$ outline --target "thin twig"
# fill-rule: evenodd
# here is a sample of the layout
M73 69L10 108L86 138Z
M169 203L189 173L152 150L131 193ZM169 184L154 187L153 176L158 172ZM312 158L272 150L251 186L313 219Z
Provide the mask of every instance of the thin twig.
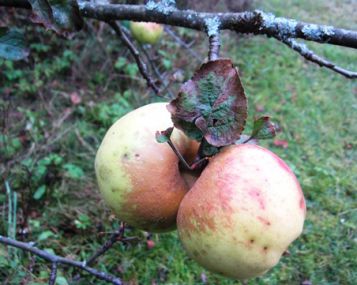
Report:
M96 150L88 143L87 143L81 135L78 129L75 129L75 134L77 138L81 145L87 149L91 154L95 154L96 152Z
M49 285L55 285L57 274L57 262L53 262L51 266L51 271L49 281Z
M78 268L91 274L99 279L104 280L116 285L122 285L122 282L120 278L114 276L87 266L82 262L76 261L52 254L47 251L42 250L34 247L32 243L27 243L4 237L0 235L0 243L10 246L18 248L31 253L44 259L52 263L67 265Z
M98 257L102 255L111 248L114 244L115 243L123 238L125 230L125 225L126 224L122 223L119 229L116 230L111 236L104 244L101 248L96 251L86 262L86 265L91 265Z
M177 35L176 34L173 30L166 26L165 27L165 32L175 40L178 44L186 49L191 55L191 56L199 62L202 62L202 57L196 51L192 49L190 45L185 42Z
M100 248L90 257L84 263L88 266L93 264L96 259L102 255L107 251L118 241L122 241L124 235L125 229L125 223L122 222L120 226L111 236L104 244L101 248ZM78 274L74 276L73 281L77 282L80 278L80 274Z
M288 39L283 38L281 39L277 38L277 39L285 44L295 51L297 52L306 59L317 64L321 67L325 67L334 71L350 79L357 78L357 72L350 71L342 68L338 66L319 56L309 49L308 49L306 45L302 43L298 43L296 40L288 38Z
M115 32L130 51L134 58L138 66L140 72L145 79L147 83L148 87L152 88L153 91L158 95L160 91L153 80L150 76L148 72L147 67L143 60L141 59L139 51L131 40L123 31L121 27L114 22L116 21L108 21L108 24L112 27Z
M162 75L150 55L145 48L141 48L141 49L153 71L163 84L165 81L165 80L162 76ZM168 90L168 91L170 98L174 98L174 95L170 87L170 86L169 82L166 86L162 87L162 88L160 91L161 94L163 94L163 91Z

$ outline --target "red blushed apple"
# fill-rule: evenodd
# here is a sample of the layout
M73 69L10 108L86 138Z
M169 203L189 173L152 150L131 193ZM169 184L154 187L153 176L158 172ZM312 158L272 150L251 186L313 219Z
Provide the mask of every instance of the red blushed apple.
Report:
M185 196L181 203L177 218L177 226L180 238L189 255L200 264L209 270L236 279L245 279L261 275L275 265L289 245L293 241L301 234L306 212L304 196L296 177L284 161L270 151L259 146L246 144L226 147L220 153L213 157L192 188Z
M130 22L130 29L133 37L139 42L143 44L154 44L158 42L158 41L161 37L163 33L163 26L159 24L150 22Z
M120 219L137 228L154 232L161 232L174 229L176 225L176 217L179 205L189 188L180 171L177 157L168 144L161 144L156 142L155 135L156 131L162 131L172 126L171 116L166 107L167 103L157 103L144 106L129 113L117 121L107 132L98 150L95 161L95 168L100 191L105 201ZM174 129L171 139L178 149L190 161L198 149L198 143L190 140L179 130Z

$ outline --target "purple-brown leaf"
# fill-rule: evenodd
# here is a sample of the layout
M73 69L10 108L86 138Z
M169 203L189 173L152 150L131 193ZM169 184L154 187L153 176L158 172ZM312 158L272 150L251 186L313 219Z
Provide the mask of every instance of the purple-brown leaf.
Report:
M271 121L269 116L264 116L259 118L254 121L253 132L252 130L251 138L260 139L269 139L275 137L277 132L279 131L279 126Z
M219 147L234 143L239 137L243 130L247 116L247 100L237 70L233 66L231 60L227 59L220 59L203 64L191 79L182 86L176 99L172 100L167 109L171 112L173 122L176 127L184 131L187 135L193 139L200 140L204 137L210 145Z

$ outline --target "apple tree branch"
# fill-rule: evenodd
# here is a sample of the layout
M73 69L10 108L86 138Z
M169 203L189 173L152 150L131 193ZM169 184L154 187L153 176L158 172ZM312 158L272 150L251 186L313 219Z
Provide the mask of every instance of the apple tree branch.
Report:
M239 33L260 35L264 35L275 38L287 45L294 50L298 52L306 59L328 68L348 78L355 78L355 72L349 71L337 66L302 48L301 44L297 44L293 39L301 39L325 44L329 44L353 48L357 49L357 31L338 28L331 26L304 22L282 17L277 17L270 13L266 13L259 10L236 13L212 13L200 12L189 10L180 10L173 6L169 6L165 4L167 1L156 2L151 0L145 5L101 4L81 0L77 1L79 6L79 12L82 17L90 18L112 23L117 20L127 20L153 22L192 29L208 33L210 40L210 51L209 56L214 58L219 50L219 41L216 35L210 35L210 29L215 22L217 27L217 31L224 30L230 30ZM32 9L28 0L0 0L0 6L23 8ZM142 63L134 56L144 77L151 88L157 93L156 87L144 71ZM125 40L123 40L134 55L135 49ZM117 33L121 34L120 30L116 26Z
M115 285L121 285L122 283L121 279L107 273L98 270L93 268L86 265L86 262L81 262L66 258L56 255L54 255L44 250L42 250L36 247L31 243L22 242L2 236L0 234L0 243L10 246L15 247L20 249L31 253L42 258L51 263L51 270L49 282L49 285L55 284L56 277L57 273L57 267L59 264L72 266L89 273L99 279L107 281Z

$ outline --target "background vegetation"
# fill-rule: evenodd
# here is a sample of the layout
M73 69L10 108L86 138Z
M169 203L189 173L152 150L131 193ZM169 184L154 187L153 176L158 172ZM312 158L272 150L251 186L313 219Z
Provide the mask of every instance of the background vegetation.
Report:
M40 247L64 256L82 260L91 255L120 223L106 207L98 194L93 163L96 150L108 127L117 119L132 109L157 99L146 87L131 56L105 24L89 20L87 27L71 41L62 40L51 32L29 24L28 13L2 9L0 23L14 23L25 32L32 53L27 61L13 62L0 59L0 171L1 179L0 206L0 234L27 241L36 241ZM231 57L240 70L249 101L248 132L254 115L268 114L282 126L283 131L276 140L264 144L282 157L293 168L301 183L307 199L308 213L303 235L290 248L290 256L283 257L279 265L262 277L249 281L248 284L355 284L357 277L357 235L357 205L356 201L357 169L357 87L356 82L307 62L294 52L272 38L243 36L224 32L222 56ZM148 250L144 233L130 229L126 235L139 237L137 241L129 244L117 243L95 266L99 269L120 276L129 284L241 284L209 273L188 258L178 240L176 232L153 236L155 247ZM167 34L159 44L151 48L149 53L164 82L170 84L167 94L174 94L181 82L190 78L207 54L207 40L204 35L183 29L174 29L201 57L194 57ZM287 17L357 30L357 2L352 0L328 0L254 1L254 7ZM48 284L49 268L42 261L18 250L6 248L0 244L0 284ZM309 47L347 69L357 69L357 52L351 49L308 43ZM105 284L85 274L79 282L70 281L75 272L71 268L61 271L56 284Z

